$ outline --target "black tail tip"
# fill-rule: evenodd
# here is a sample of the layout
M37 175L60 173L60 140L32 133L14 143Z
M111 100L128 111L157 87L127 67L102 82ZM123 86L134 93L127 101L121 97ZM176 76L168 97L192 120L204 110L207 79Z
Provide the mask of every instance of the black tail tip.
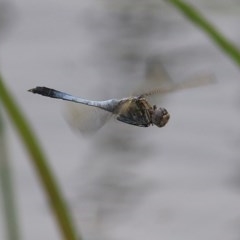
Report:
M34 93L39 94L43 94L48 91L49 91L49 89L45 87L41 87L37 86L37 87L30 89L28 91L33 93L36 94Z
M54 92L56 92L56 90L49 88L45 87L41 87L37 86L37 87L30 89L28 91L33 93L35 94L39 94L44 96L51 97L55 98Z
M36 87L31 89L30 89L27 91L34 93L38 93L41 88L42 87Z
M37 86L37 87L30 89L27 91L34 93L40 94L46 90L46 88L45 87L41 87Z
M34 93L36 88L31 88L33 89L26 90L33 93Z

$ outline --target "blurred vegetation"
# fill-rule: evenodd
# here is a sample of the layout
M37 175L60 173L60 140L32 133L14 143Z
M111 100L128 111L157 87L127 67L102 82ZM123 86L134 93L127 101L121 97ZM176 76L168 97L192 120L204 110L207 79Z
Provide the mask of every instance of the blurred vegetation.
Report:
M81 239L77 234L75 229L73 226L73 222L70 216L70 213L67 208L64 199L53 174L48 165L47 160L33 132L30 127L30 124L26 120L23 114L15 102L13 98L5 86L0 75L0 100L7 113L9 118L14 126L22 141L25 146L28 153L29 153L30 159L37 173L48 198L49 204L52 210L64 239L71 240Z
M203 30L209 37L209 38L213 40L216 45L224 52L239 66L240 66L240 50L223 35L204 17L192 6L191 5L179 0L166 0L173 5L179 10L191 21L197 26Z
M10 166L10 164L7 152L7 146L5 133L4 129L4 125L2 117L2 113L0 110L0 188L2 198L3 208L3 213L4 220L6 227L6 235L8 240L19 240L20 238L19 228L18 226L19 224L17 220L18 220L16 208L16 201L15 194L13 186L13 178Z

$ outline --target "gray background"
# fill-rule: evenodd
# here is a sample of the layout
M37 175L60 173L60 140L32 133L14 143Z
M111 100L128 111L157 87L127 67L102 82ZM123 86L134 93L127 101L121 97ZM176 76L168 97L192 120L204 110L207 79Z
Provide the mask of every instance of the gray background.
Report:
M182 17L176 9L162 1L114 1L102 0L78 1L74 0L66 1L47 0L37 1L26 0L16 1L6 1L0 0L0 29L0 67L5 80L39 137L74 215L84 239L135 239L234 240L240 238L239 149L239 94L240 86L239 71L232 61L221 52L203 33ZM140 86L146 86L150 88L159 84L158 73L153 72L160 63L165 67L172 81L179 82L198 75L213 74L218 82L210 86L174 93L158 99L157 104L166 107L171 115L170 123L163 129L152 127L144 129L131 126L111 120L93 136L86 137L69 128L62 114L64 106L63 102L30 94L25 90L40 85L48 86L90 99L104 99L127 96ZM9 148L17 191L17 198L23 238L27 240L56 239L60 237L40 185L23 147L9 123L8 132ZM239 29L240 3L236 1L192 0L191 2L201 10L207 18L238 46L240 38ZM0 238L5 239L3 229L1 223ZM147 68L151 73L146 74Z

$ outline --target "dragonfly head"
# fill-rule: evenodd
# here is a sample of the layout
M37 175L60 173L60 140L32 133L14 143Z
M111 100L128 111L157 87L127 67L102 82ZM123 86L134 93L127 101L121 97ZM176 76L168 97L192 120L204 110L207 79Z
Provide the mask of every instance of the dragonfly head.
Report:
M165 108L158 108L158 110L155 106L154 109L152 116L152 123L157 126L160 127L164 127L167 123L169 121L170 115Z

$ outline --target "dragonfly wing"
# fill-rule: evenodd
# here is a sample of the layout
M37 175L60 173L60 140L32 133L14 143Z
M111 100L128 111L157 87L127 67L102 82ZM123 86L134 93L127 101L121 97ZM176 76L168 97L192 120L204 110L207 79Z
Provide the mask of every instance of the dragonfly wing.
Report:
M132 92L132 96L138 96L145 91L149 89L152 89L161 88L162 86L169 85L173 82L167 71L161 61L160 57L158 56L153 56L145 60L145 74L144 81L138 86L136 88L134 92Z
M139 96L143 97L149 97L156 94L165 94L181 90L195 88L208 85L215 83L215 78L212 76L214 75L204 75L196 77L194 79L192 78L179 83L175 83L167 84L159 88L156 88L150 91L144 93Z
M108 112L98 108L90 106L68 103L65 112L66 119L69 124L72 128L77 130L81 132L82 134L87 135L92 134L99 130L102 126L103 127L106 122L111 118L112 114Z

